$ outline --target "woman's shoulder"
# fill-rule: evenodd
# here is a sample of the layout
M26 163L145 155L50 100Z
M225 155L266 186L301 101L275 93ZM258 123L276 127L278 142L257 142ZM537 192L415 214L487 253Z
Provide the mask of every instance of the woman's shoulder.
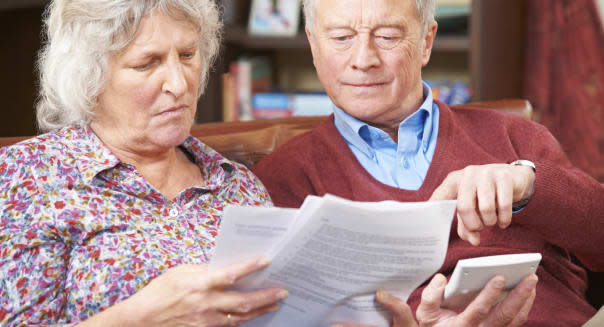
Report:
M23 160L29 160L27 159L37 158L42 155L49 154L50 151L57 151L61 152L61 149L65 148L65 144L64 140L65 136L65 129L55 131L43 134L24 140L9 146L2 147L0 150L0 157L3 161L12 159Z
M0 176L2 176L19 171L23 174L28 171L32 171L39 167L44 166L55 165L60 162L64 163L74 156L73 155L69 145L72 138L71 134L75 133L74 128L64 128L59 130L36 136L22 141L12 145L0 148Z

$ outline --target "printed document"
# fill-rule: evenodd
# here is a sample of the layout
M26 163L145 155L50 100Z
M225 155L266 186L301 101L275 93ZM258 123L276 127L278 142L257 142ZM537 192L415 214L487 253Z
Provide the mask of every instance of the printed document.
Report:
M322 197L309 196L300 209L230 206L226 208L210 267L213 270L260 254L272 260L269 266L238 281L233 289L247 291L269 287L284 287L291 295L282 302L278 311L248 322L243 326L328 326L335 322L349 322L388 327L387 313L374 299L377 290L383 289L406 301L411 292L438 270L444 261L456 201L442 201L405 203L393 201L373 202L355 202L329 195Z

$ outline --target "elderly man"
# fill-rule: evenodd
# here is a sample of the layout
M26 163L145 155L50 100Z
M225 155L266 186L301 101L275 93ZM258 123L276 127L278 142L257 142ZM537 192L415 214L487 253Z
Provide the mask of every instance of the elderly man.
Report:
M595 270L604 270L604 234L599 230L604 218L604 187L571 165L550 133L543 127L524 119L488 110L452 109L432 98L430 88L422 82L421 69L428 63L437 29L433 16L435 0L305 0L306 30L319 78L336 106L334 115L315 130L297 137L261 161L253 170L260 177L277 205L298 208L307 195L329 193L358 201L378 201L383 200L416 201L458 199L457 214L447 256L440 273L450 275L458 259L490 255L539 251L543 258L536 276L526 277L503 302L497 304L496 298L502 281L496 277L485 288L482 294L460 314L439 309L446 279L439 273L427 287L416 290L407 301L422 324L507 326L521 324L526 320L530 325L551 326L579 326L596 312L585 299L587 283L585 267ZM402 325L409 314L408 307L379 291L377 299L392 311L395 325Z

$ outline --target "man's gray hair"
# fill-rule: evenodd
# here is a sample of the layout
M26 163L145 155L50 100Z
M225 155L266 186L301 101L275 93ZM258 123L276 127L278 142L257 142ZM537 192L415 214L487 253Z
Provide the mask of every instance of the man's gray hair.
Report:
M203 94L207 81L209 72L219 51L222 32L222 24L217 6L213 0L53 0L45 12L45 25L46 39L38 59L38 69L40 76L40 91L37 104L37 120L40 131L49 131L73 124L85 125L91 121L99 96L105 87L109 71L109 56L122 50L132 41L138 30L142 19L156 9L176 19L186 21L192 24L199 34L200 40L199 48L202 62L199 80L199 97Z
M435 6L435 0L414 0L415 5L417 10L419 14L420 20L423 26L423 33L425 34L434 21ZM303 0L304 13L306 25L308 29L312 32L314 30L315 14L316 10L315 6L317 0ZM398 0L401 1L412 1L410 0Z

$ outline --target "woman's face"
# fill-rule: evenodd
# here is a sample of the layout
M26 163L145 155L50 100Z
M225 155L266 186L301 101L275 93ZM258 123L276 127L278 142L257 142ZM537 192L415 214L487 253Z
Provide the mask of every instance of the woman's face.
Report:
M108 82L99 98L99 104L95 111L91 126L104 142L124 150L141 154L165 151L182 143L189 133L194 120L197 105L199 77L201 66L201 59L199 49L199 36L192 24L174 19L158 11L154 12L143 19L134 40L122 51L110 57Z

